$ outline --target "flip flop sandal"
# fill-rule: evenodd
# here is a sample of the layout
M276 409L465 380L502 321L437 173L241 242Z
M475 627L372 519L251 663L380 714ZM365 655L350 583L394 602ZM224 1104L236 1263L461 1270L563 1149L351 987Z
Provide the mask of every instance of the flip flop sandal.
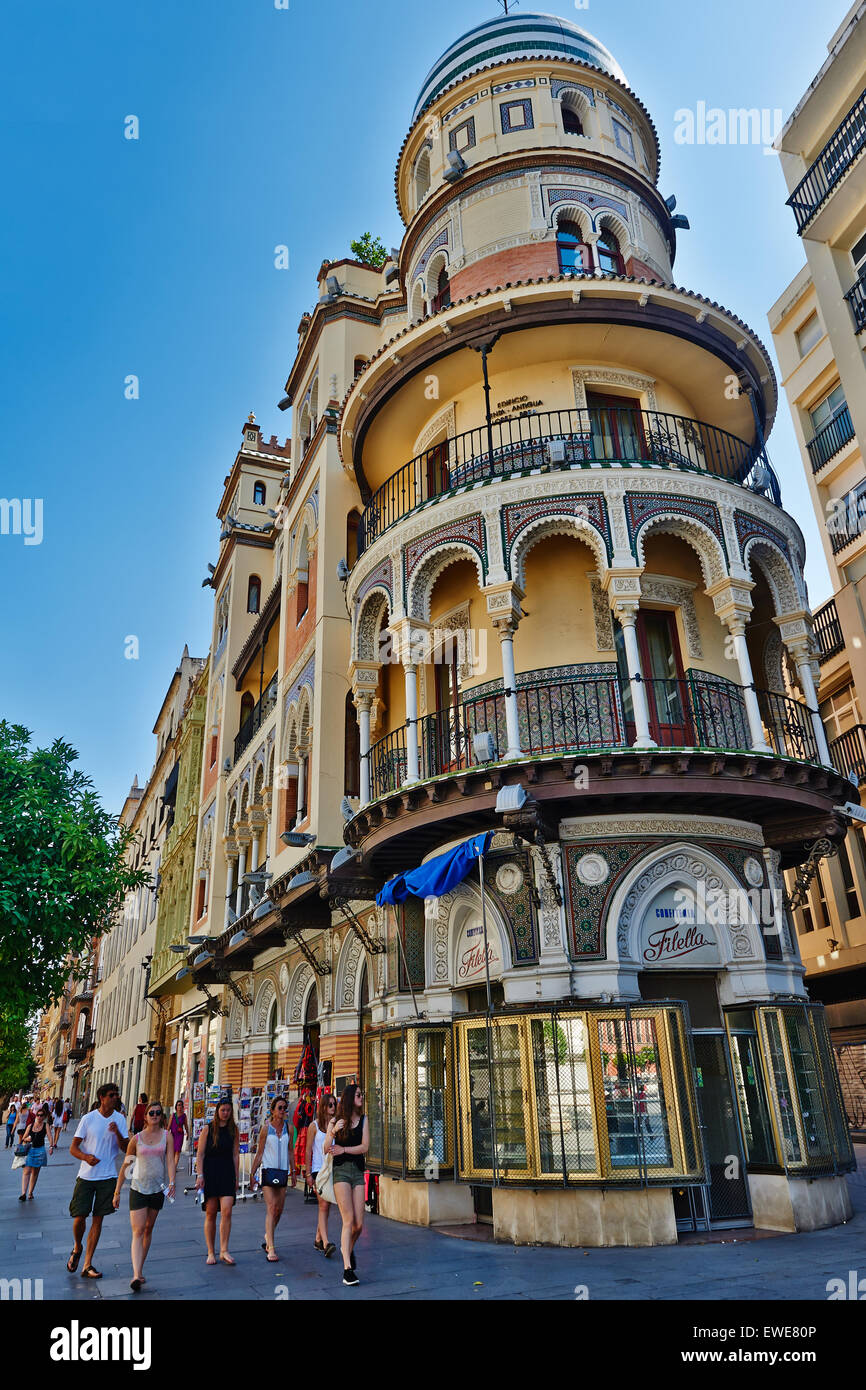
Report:
M269 1262L279 1262L280 1258L276 1252L272 1253L268 1252L266 1257Z
M82 1270L82 1277L92 1279L98 1279L102 1278L102 1273L98 1271L92 1266L89 1266Z
M335 1251L336 1250L336 1246L333 1242L329 1242L327 1246L324 1249L324 1254L326 1258L330 1258Z
M324 1252L325 1247L321 1240L317 1237L314 1243L314 1248L320 1252Z
M83 1252L83 1246L77 1250L73 1249L66 1266L68 1272L74 1272L77 1270L80 1259Z

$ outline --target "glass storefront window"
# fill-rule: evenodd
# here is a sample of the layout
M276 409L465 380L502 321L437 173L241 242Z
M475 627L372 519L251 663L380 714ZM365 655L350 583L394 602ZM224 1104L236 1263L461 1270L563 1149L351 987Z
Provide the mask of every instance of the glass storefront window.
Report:
M666 1103L660 1071L654 1021L650 1018L616 1018L597 1021L602 1062L604 1095L611 1168L623 1169L658 1166L670 1168L672 1161Z
M742 1032L731 1032L731 1057L742 1131L745 1143L747 1162L756 1165L774 1165L776 1161L769 1110L763 1082L757 1035L754 1031L750 1033Z
M541 1173L558 1174L565 1168L568 1173L595 1172L597 1168L597 1150L593 1120L593 1109L586 1024L583 1018L560 1017L555 1019L531 1019L531 1030L540 1166Z
M384 1161L386 1166L402 1166L403 1158L403 1035L401 1034L386 1036L384 1052L385 1078L385 1146Z
M436 1165L449 1166L451 1162L448 1108L448 1093L447 1038L444 1031L411 1030L407 1035L409 1047L409 1074L416 1077L417 1115L413 1117L411 1112L412 1100L411 1090L408 1085L406 1097L410 1132L415 1141L409 1145L417 1151L411 1157L411 1166L420 1169L430 1166L433 1159Z
M369 1145L368 1154L368 1164L372 1167L381 1163L382 1153L382 1104L380 1059L381 1035L376 1035L366 1040L365 1057L365 1070L366 1112L368 1120Z
M794 1164L802 1163L801 1147L797 1130L795 1112L785 1062L779 1018L776 1012L762 1011L767 1041L767 1046L775 1090L776 1113L785 1161Z
M811 1035L806 1016L785 1011L784 1015L789 1049L797 1094L807 1157L814 1160L830 1159L831 1151L821 1096L821 1085L816 1056L813 1048Z

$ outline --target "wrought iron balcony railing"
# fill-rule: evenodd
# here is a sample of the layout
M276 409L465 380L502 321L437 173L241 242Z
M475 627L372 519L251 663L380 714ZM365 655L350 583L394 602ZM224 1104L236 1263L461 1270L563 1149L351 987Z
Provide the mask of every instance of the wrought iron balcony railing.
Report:
M818 473L854 436L854 429L848 406L844 405L835 416L814 435L813 439L807 443L813 474Z
M234 742L234 763L236 763L275 706L277 699L278 677L274 676L260 699L256 704L251 712L242 723Z
M845 649L845 642L834 599L832 598L813 614L813 630L819 649L819 663L823 664L833 656Z
M853 772L860 782L866 781L866 725L857 724L830 742L829 747L832 763L842 772L848 774Z
M833 510L828 510L827 525L833 553L837 554L851 543L866 530L866 481L860 483L841 498L833 499Z
M780 485L763 449L716 427L689 418L656 411L596 407L524 414L493 422L446 439L405 464L375 491L364 509L358 533L359 555L388 529L417 508L462 486L528 471L602 467L646 467L685 470L724 478L781 504Z
M84 1058L89 1048L93 1045L95 1034L92 1028L86 1027L80 1035L71 1044L68 1050L68 1057L72 1060L80 1060Z
M854 322L856 333L860 333L866 326L866 281L859 278L846 293L844 297L849 304Z
M516 689L521 750L526 760L550 754L630 749L634 740L630 693L615 673L608 676L565 676L526 681ZM652 736L658 746L722 750L749 750L751 742L743 688L722 678L691 671L682 679L644 681ZM473 736L486 731L493 737L493 761L502 761L507 751L505 695L502 691L486 693L421 718L417 725L420 779L424 781L478 765ZM780 692L756 691L766 739L777 756L810 762L820 761L808 708ZM406 781L409 764L406 726L382 737L370 750L370 791L372 801L395 791Z
M800 234L862 152L866 144L866 91L864 91L844 117L832 136L788 199L787 204L792 208Z

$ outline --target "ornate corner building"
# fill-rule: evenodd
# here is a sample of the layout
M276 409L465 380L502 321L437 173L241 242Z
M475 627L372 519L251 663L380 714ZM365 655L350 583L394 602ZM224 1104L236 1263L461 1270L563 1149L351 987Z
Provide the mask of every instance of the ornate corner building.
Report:
M791 207L807 263L772 306L769 318L832 584L832 597L814 614L820 666L819 702L833 762L861 787L866 779L866 729L862 704L866 683L866 478L863 443L866 438L866 178L866 4L854 4L829 42L827 60L781 132L778 144ZM834 856L822 860L796 911L795 920L810 994L825 1003L850 1127L861 1134L866 1133L866 863L862 825L854 825Z
M587 1245L673 1243L679 1230L740 1223L794 1231L845 1220L851 1149L822 1007L809 1000L782 877L847 832L837 808L856 795L832 758L817 703L818 662L803 573L804 545L765 450L777 403L774 371L763 343L734 313L673 280L679 219L658 189L659 143L652 120L608 51L570 22L518 12L476 27L443 53L425 80L397 161L395 191L405 236L382 268L348 260L322 264L316 308L302 319L284 400L292 438L265 442L252 416L224 489L207 693L189 958L176 961L201 998L174 1024L178 1083L212 1046L221 1082L253 1086L293 1070L306 1041L339 1078L363 1077L383 1213L417 1223L490 1220L499 1239ZM494 834L479 871L442 896L379 908L374 899L387 880L485 830Z

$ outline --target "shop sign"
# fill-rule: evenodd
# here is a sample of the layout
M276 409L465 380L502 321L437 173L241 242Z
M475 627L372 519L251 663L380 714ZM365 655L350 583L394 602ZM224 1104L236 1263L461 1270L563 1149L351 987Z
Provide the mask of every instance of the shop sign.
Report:
M651 902L645 911L640 934L640 959L643 966L663 968L670 965L681 966L717 964L721 961L713 928L704 920L697 921L695 906L683 902L684 895L675 884L662 890Z
M488 920L487 935L487 957L485 963L484 935L481 919L473 916L467 919L457 942L455 982L458 988L477 983L486 979L488 964L490 979L499 978L503 970L503 959L498 930Z

